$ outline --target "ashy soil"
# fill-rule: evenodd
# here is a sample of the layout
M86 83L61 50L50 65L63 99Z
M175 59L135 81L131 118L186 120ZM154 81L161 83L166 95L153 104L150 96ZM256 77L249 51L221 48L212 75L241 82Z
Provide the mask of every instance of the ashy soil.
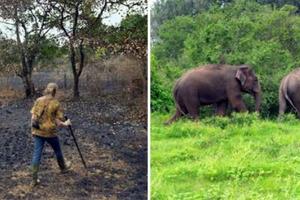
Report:
M85 171L72 137L66 129L60 129L59 136L61 145L65 158L73 163L70 173L61 174L58 167L53 150L48 144L44 147L39 176L41 183L34 188L30 187L31 178L30 165L33 149L33 140L30 129L30 110L33 104L33 100L16 100L0 105L0 133L1 137L0 144L0 199L96 199L147 199L147 126L146 101L136 98L125 103L123 98L115 97L92 97L75 100L70 98L60 97L61 101L66 113L72 122L75 135L88 167Z

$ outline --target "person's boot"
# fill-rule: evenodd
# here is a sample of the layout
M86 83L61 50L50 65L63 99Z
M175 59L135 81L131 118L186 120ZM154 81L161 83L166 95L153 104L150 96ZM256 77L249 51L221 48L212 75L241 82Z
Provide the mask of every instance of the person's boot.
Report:
M61 159L57 159L58 164L60 169L62 173L64 173L68 172L71 167L71 163L67 161L65 162L64 158L59 158Z
M38 178L39 165L32 165L32 169L31 167L32 173L32 178L33 178L31 183L31 187L34 187L39 184L40 180Z

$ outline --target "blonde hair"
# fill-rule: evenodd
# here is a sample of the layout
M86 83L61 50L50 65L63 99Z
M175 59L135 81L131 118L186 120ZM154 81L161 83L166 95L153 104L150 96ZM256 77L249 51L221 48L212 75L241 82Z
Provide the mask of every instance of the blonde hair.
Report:
M48 83L48 84L45 90L44 91L44 95L50 95L54 97L58 88L58 85L55 83Z

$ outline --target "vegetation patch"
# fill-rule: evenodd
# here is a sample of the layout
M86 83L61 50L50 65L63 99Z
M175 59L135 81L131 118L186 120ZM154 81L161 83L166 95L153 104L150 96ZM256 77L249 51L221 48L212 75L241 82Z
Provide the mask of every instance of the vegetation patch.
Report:
M256 114L234 114L230 117L208 117L196 122L183 119L169 126L162 125L164 121L168 119L170 114L152 113L151 119L151 199L158 199L297 199L300 195L300 127L293 115L287 115L281 119L268 120L262 119Z

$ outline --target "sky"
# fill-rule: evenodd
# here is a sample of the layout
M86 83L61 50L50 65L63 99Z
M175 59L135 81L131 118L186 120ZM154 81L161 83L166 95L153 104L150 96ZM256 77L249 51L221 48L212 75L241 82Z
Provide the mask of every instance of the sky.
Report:
M153 3L158 2L161 0L151 0L149 1L150 5L153 5Z
M122 11L118 13L107 14L107 18L105 18L103 19L103 23L109 25L118 26L122 20L122 13L123 15L127 12L126 11L124 8L120 10ZM3 34L4 35L9 38L13 38L14 39L16 37L14 33L14 30L9 30L7 29L12 27L12 26L5 24L2 19L2 22L0 19L0 30ZM55 34L55 31L54 32Z

